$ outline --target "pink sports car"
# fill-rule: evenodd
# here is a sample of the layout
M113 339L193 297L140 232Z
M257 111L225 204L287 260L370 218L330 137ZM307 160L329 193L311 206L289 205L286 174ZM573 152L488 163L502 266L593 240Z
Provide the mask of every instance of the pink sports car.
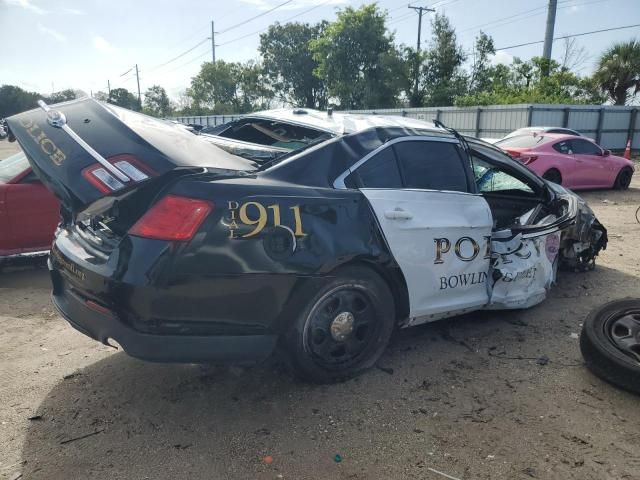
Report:
M629 187L634 170L634 163L622 157L612 155L610 151L602 148L589 138L562 134L550 134L544 133L511 137L500 140L495 145L502 149L536 173L546 179L574 190L605 188L625 189Z

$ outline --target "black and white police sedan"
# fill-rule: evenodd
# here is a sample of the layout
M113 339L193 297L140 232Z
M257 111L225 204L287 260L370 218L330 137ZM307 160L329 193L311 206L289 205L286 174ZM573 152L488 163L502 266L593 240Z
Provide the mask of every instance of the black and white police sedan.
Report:
M440 126L406 118L296 110L278 110L249 115L210 135L193 135L182 128L112 106L85 99L15 115L7 121L41 179L61 199L63 216L50 256L54 304L75 328L101 342L117 341L130 355L149 360L181 362L260 361L280 348L298 374L313 381L326 382L348 378L373 365L385 349L393 330L483 309L526 309L544 300L555 279L557 266L588 269L607 240L606 230L580 198L561 187L546 182L492 146Z

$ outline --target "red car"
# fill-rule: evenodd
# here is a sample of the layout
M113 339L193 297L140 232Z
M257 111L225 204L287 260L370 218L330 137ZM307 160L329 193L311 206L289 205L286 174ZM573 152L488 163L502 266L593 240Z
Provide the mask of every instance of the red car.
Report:
M494 144L504 150L539 175L548 180L562 185L572 190L586 189L608 188L625 189L629 187L634 170L634 163L622 157L612 155L610 151L602 148L589 138L563 134L542 133L516 136L505 138Z
M21 152L0 161L0 265L8 258L31 255L45 254L49 251L55 229L59 220L59 204L56 198L41 183L31 169L25 155Z

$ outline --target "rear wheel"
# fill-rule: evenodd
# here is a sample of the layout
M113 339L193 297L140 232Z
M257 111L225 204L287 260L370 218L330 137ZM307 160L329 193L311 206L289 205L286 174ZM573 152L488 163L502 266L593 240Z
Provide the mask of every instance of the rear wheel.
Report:
M633 173L631 169L624 167L618 174L614 183L613 188L619 190L625 190L629 188L631 181Z
M561 185L562 181L562 177L560 172L556 169L551 169L546 172L542 176L544 179L557 184Z
M585 321L580 341L581 352L589 369L599 377L619 387L633 392L640 393L640 299L626 299L608 303L590 313Z
M310 299L294 322L285 342L286 353L289 357L295 374L302 379L319 383L328 383L342 381L355 376L375 364L387 346L395 324L395 310L392 294L383 279L373 271L362 267L347 267L336 272L335 276L328 277L321 287L309 295ZM307 291L299 294L306 295Z

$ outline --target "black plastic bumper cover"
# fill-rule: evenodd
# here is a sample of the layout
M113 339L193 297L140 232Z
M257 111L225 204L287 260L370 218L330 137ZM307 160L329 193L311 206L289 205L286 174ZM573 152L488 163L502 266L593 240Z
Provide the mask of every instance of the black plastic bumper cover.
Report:
M115 316L90 309L78 295L68 289L52 295L53 303L62 316L78 331L106 345L108 339L113 339L131 356L144 360L159 362L194 363L251 363L263 361L274 351L277 335L215 336L161 335L140 333L125 324Z

